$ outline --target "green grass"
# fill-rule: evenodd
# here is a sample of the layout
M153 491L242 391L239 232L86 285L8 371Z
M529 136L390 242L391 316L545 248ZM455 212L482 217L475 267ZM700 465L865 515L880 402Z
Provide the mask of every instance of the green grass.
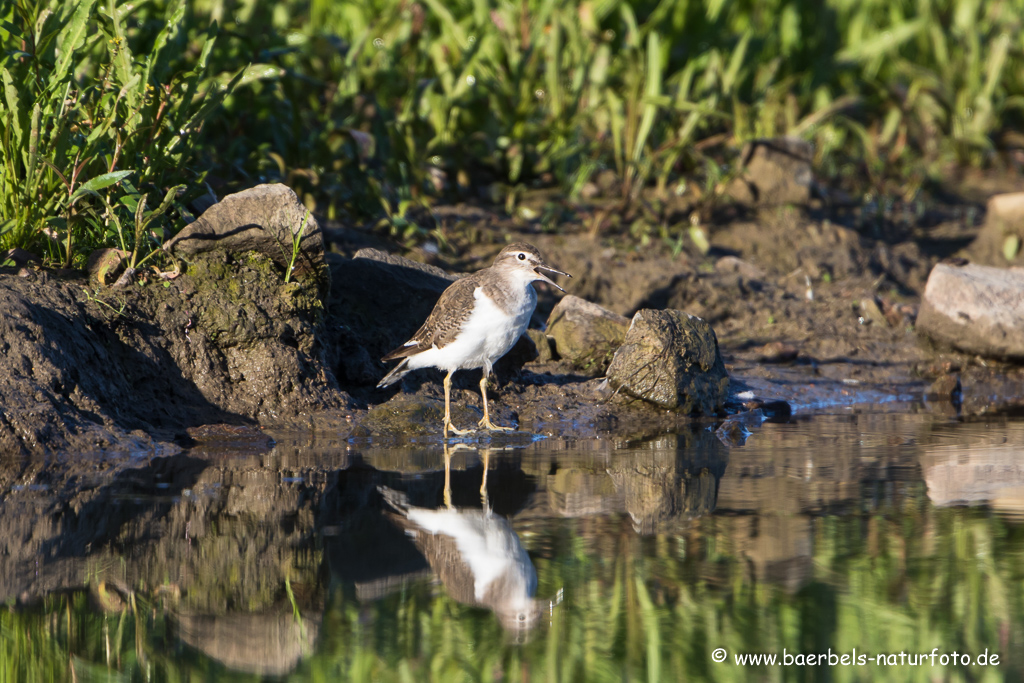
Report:
M3 92L0 114L0 247L25 246L56 262L79 265L95 245L118 246L141 257L186 220L188 200L212 187L220 194L268 180L294 186L308 207L330 218L382 223L401 238L418 236L405 218L409 208L478 195L512 206L523 187L556 186L572 198L598 170L610 169L620 178L623 200L632 201L646 188L662 195L689 187L711 202L741 144L752 138L793 134L815 142L818 173L828 181L909 198L952 166L997 167L1005 150L1018 145L1024 117L1024 0L835 0L804 4L793 0L661 2L534 0L369 0L350 2L284 0L273 4L211 0L126 3L113 0L4 0L0 2ZM154 207L176 186L183 186L144 232L135 231L135 210L141 195Z

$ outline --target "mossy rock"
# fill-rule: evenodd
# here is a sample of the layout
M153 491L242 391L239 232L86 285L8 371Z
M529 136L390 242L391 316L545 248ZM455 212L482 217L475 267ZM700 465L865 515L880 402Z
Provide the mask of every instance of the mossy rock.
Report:
M623 344L615 354L607 373L611 385L616 389L664 408L679 410L686 413L713 414L721 409L727 395L729 380L713 329L705 320L677 310L640 310L634 317Z
M557 354L578 369L594 376L601 376L608 367L615 352L625 339L629 324L629 319L614 313L598 305L568 294L560 300L549 316L546 333L553 340Z
M372 436L420 436L434 434L441 436L443 426L444 400L420 395L399 393L387 402L371 408L360 424L360 430ZM451 404L452 424L461 429L474 428L483 415L453 398Z

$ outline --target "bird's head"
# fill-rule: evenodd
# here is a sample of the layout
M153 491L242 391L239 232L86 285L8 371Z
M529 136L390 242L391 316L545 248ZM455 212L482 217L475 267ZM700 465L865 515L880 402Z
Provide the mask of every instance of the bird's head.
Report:
M517 642L524 643L528 641L532 631L543 622L546 604L538 600L531 599L522 603L501 605L495 611L501 625Z
M529 282L536 280L544 281L564 292L562 288L541 271L546 271L557 274L573 277L567 273L558 270L546 264L539 252L534 246L526 243L515 243L507 246L499 253L494 262L493 267L504 269L522 277Z

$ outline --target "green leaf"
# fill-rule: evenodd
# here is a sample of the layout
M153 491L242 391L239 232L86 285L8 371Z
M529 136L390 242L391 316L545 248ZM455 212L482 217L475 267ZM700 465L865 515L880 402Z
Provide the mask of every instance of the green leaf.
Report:
M424 0L429 9L438 17L439 23L443 28L444 33L451 35L457 43L459 49L464 50L468 44L465 33L444 3L437 0Z
M20 27L5 20L0 20L0 28L10 34L9 38L22 38L23 36Z
M925 20L921 18L895 27L877 34L870 38L854 45L849 45L838 52L835 57L837 62L866 62L893 51L904 43L910 40L926 28Z
M694 245L702 255L706 255L710 250L710 244L706 234L700 226L694 225L689 227L688 232L690 238Z
M746 53L753 33L749 30L744 33L730 58L729 65L725 73L722 78L722 86L723 94L727 96L732 93L737 83L739 73L741 68L745 62Z
M40 102L36 102L33 108L31 123L29 142L28 159L24 196L27 198L32 196L33 190L35 183L35 173L38 166L38 146L41 112Z
M117 81L122 85L121 96L126 97L129 106L134 109L138 99L138 93L130 86L135 84L139 76L133 73L133 65L132 54L124 28L124 22L126 18L136 7L135 3L129 2L119 7L115 6L116 0L108 0L107 8L105 13L110 17L116 42L109 48L113 54L113 62Z
M92 11L95 0L81 0L70 20L59 33L57 41L58 58L50 79L50 83L57 83L63 80L67 74L75 53L85 43L85 38L88 33L88 21Z
M123 170L106 173L92 178L77 189L72 196L71 203L75 201L81 196L85 194L95 194L99 191L115 184L134 172L133 170Z
M10 114L14 136L14 141L15 147L20 147L23 134L21 124L21 112L18 91L8 70L4 68L1 75L4 88L5 101Z
M647 47L647 68L645 88L645 94L649 103L644 106L642 117L632 153L632 161L639 160L654 122L659 107L652 101L660 97L662 84L660 38L657 32L652 31L648 36Z
M271 64L251 64L242 71L241 76L234 85L237 87L243 86L255 81L276 80L282 77L285 73L284 69ZM225 87L235 79L236 74L225 73L217 77L220 87Z
M1021 243L1020 237L1016 235L1008 235L1004 241L1002 250L1003 254L1007 261L1012 261L1017 255L1020 249Z

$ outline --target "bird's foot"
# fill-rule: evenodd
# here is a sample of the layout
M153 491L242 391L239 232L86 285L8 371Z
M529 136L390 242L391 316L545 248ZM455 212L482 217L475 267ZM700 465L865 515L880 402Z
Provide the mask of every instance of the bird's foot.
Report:
M465 430L459 429L452 425L450 421L446 421L444 424L444 436L447 437L449 431L458 436L465 436L474 433L474 430Z
M480 428L485 430L492 431L516 431L515 427L506 427L494 425L488 418L485 418L480 420L478 424Z

